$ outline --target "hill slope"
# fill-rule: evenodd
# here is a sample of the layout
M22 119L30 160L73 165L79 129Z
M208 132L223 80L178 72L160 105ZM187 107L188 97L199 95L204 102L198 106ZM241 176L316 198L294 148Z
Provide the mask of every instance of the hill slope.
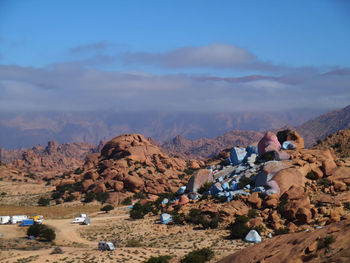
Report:
M209 139L205 138L200 139L196 140L188 140L179 135L173 139L164 143L161 148L165 149L168 153L179 156L186 159L190 158L197 159L209 158L218 155L219 152L227 148L231 148L238 145L245 146L252 143L257 142L263 135L262 133L254 131L242 131L234 130L217 137Z
M339 110L333 111L320 116L312 120L308 121L301 125L296 127L296 130L301 134L304 139L306 147L309 147L317 142L317 140L323 140L327 135L335 133L340 130L350 128L350 105L346 107Z

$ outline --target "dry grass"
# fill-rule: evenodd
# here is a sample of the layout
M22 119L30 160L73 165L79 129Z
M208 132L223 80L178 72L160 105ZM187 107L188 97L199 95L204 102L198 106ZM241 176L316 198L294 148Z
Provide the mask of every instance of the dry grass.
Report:
M50 206L46 207L36 206L0 206L0 215L14 215L25 214L30 215L39 214L44 216L44 218L56 219L69 218L75 217L78 213L86 213L90 214L99 211L101 206L99 205L78 205L76 206Z

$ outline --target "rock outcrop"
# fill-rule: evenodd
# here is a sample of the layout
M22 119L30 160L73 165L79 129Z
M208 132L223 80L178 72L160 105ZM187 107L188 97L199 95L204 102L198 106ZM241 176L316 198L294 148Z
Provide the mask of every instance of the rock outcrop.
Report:
M90 191L96 192L119 192L118 197L121 200L113 200L119 202L126 197L138 193L155 195L170 191L176 192L179 187L185 183L193 172L192 166L200 167L201 163L198 161L187 162L179 158L172 158L162 152L158 147L151 143L144 136L137 134L128 134L119 136L107 142L101 150L101 154L92 154L88 155L84 164L81 168L78 173L71 173L69 178L73 179L75 184L82 184L81 193L86 193ZM58 179L53 182L58 188L62 187L62 180Z

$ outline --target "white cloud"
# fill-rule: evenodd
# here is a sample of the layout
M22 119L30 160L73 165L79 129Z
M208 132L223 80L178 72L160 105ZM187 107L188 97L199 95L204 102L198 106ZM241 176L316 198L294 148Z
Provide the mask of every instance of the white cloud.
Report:
M76 64L61 64L48 69L0 65L0 110L67 110L97 110L144 111L148 110L167 111L212 112L226 112L259 110L286 110L294 108L339 108L348 104L350 100L350 74L321 74L314 71L300 73L296 72L292 75L279 77L273 76L246 76L239 78L224 78L209 76L196 77L184 74L170 75L157 75L141 72L107 72L99 70L86 69ZM297 80L293 83L293 78Z

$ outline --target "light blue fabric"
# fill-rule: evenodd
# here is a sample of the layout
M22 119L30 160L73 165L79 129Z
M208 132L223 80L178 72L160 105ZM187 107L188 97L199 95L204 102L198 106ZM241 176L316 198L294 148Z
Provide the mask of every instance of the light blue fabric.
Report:
M261 238L257 231L255 230L250 230L250 231L246 236L244 240L247 242L250 242L257 243L261 242Z

